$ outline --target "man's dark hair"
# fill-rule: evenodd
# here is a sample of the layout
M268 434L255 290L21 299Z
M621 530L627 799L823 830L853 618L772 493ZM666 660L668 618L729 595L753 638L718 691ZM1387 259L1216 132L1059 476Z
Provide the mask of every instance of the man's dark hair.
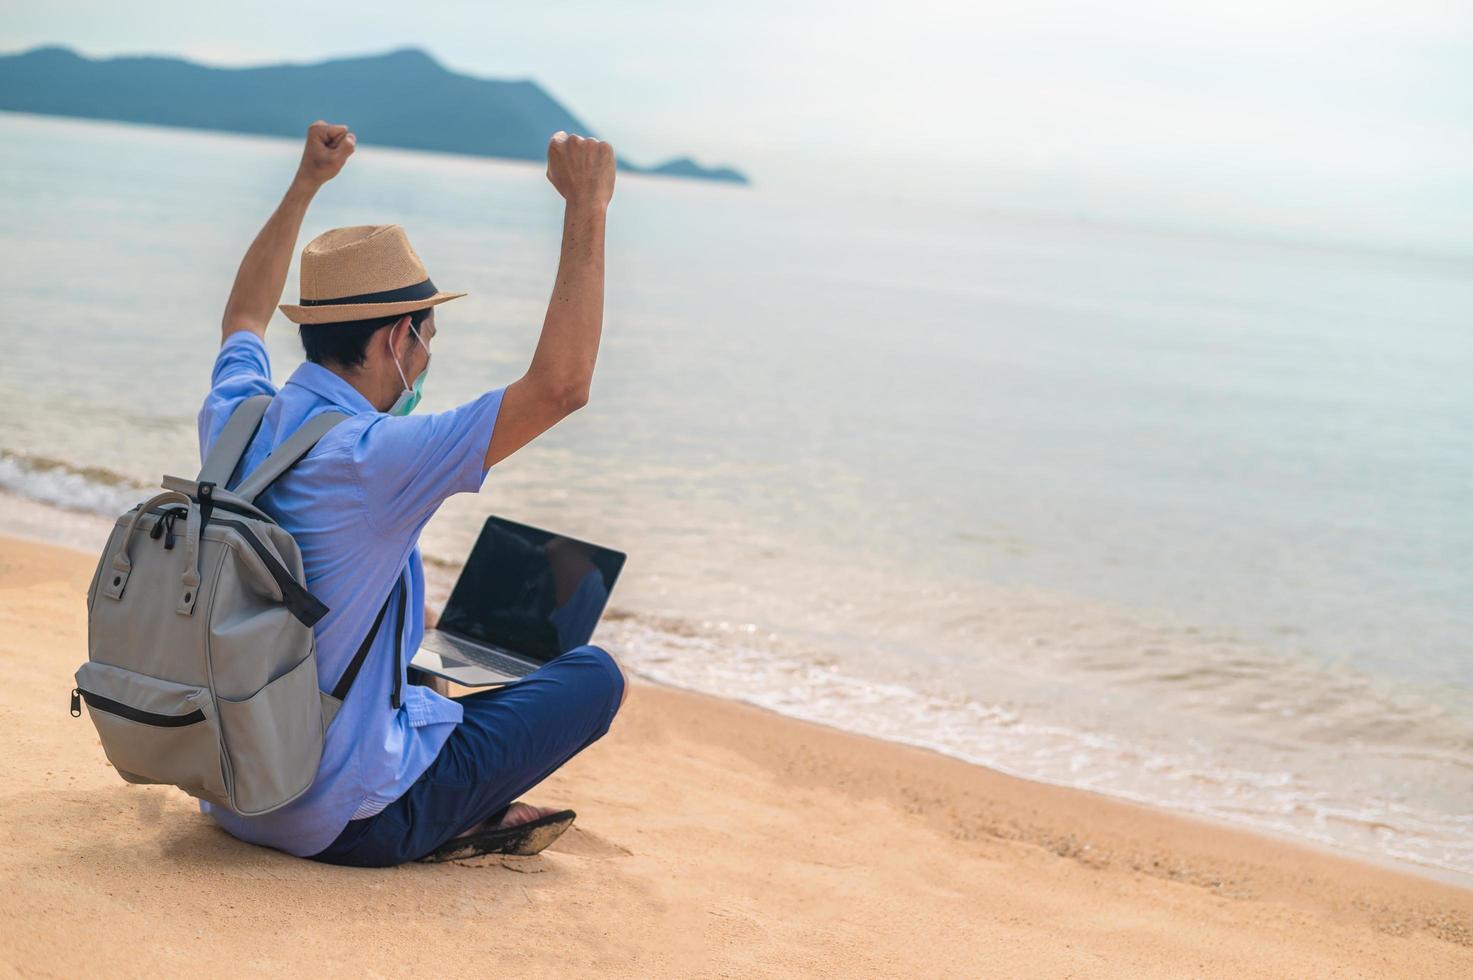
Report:
M321 324L299 324L299 333L307 360L320 364L331 364L347 369L357 368L364 363L366 348L372 336L379 330L395 323L406 314L401 313L381 317ZM432 308L426 308L409 313L414 330L419 333Z

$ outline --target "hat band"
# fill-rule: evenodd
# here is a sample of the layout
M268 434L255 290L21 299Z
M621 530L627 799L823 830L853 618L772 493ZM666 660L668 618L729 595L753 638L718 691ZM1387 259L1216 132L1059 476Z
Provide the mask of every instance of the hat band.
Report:
M359 305L389 303L425 299L434 296L438 291L431 280L427 278L422 282L409 286L383 291L329 299L302 299L299 305L306 307L332 305Z

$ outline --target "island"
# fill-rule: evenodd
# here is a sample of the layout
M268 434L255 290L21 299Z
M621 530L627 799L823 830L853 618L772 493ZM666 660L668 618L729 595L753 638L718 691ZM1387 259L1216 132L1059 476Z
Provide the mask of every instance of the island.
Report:
M427 52L412 46L377 55L342 58L313 63L221 68L164 56L123 56L93 59L61 46L44 46L0 57L0 110L297 138L317 118L348 121L364 144L519 160L544 161L548 137L557 130L601 138L534 81L479 78L448 70ZM639 166L619 157L618 167L629 172L747 184L749 178L732 167L705 167L683 155L654 166Z

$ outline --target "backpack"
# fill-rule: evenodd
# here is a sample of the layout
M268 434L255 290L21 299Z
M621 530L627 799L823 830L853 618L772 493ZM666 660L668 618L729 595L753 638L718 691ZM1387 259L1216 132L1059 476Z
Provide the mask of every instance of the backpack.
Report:
M194 481L165 475L160 493L117 518L88 589L88 660L76 672L70 712L79 717L84 701L109 762L127 782L173 784L191 795L244 816L268 814L302 795L316 779L326 732L361 668L388 608L388 599L331 695L319 690L313 627L329 610L306 589L302 558L293 537L253 502L347 415L332 411L312 417L231 491L227 490L272 398L262 394L245 400L232 414ZM404 590L399 589L399 624L404 622Z

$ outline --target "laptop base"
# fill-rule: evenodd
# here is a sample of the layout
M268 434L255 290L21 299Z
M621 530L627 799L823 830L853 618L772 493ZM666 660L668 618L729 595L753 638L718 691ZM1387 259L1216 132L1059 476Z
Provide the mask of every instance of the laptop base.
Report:
M422 644L409 663L410 668L468 687L488 687L514 684L537 669L540 665L471 643L438 630L432 629L425 632Z

